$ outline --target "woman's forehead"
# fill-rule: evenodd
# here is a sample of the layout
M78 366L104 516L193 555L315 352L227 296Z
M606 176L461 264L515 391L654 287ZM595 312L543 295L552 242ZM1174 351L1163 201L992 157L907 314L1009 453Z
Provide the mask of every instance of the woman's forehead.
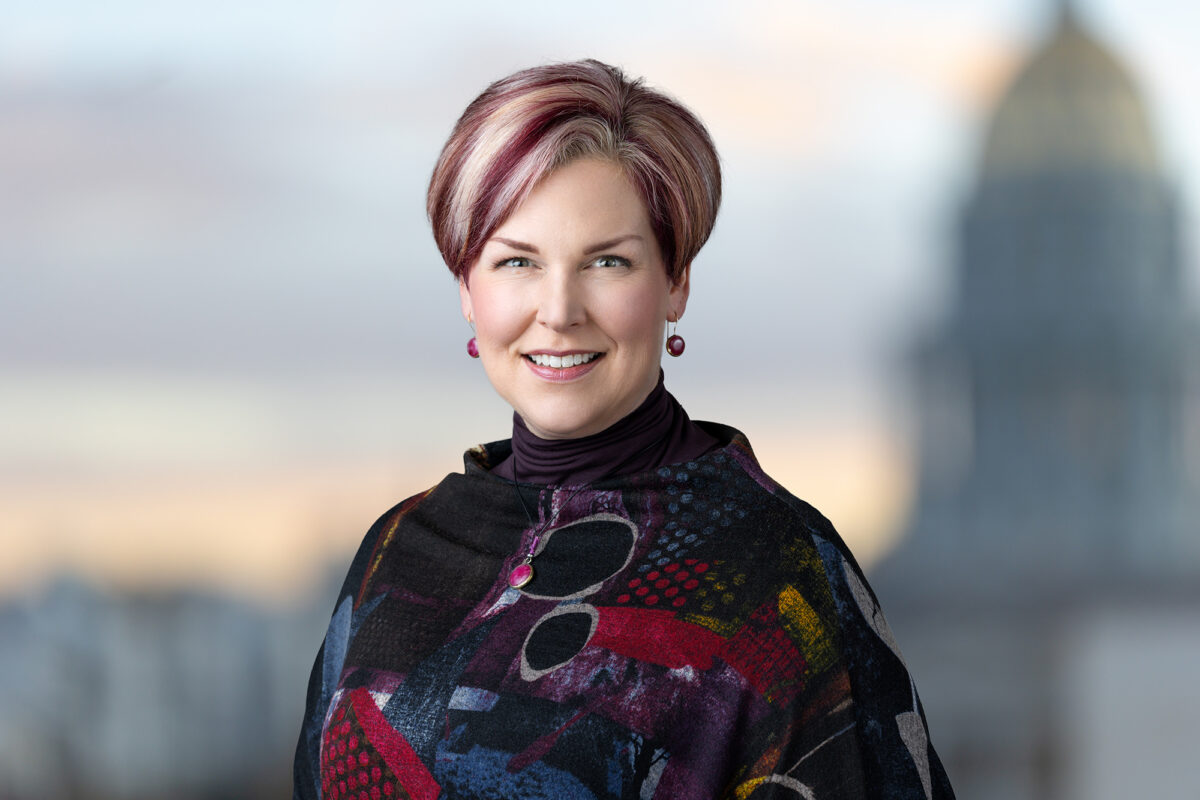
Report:
M577 246L585 248L625 240L637 243L653 235L648 215L640 196L619 165L595 159L581 159L555 170L535 186L524 200L492 234L490 241L505 240L520 242L540 247L538 240L570 240Z

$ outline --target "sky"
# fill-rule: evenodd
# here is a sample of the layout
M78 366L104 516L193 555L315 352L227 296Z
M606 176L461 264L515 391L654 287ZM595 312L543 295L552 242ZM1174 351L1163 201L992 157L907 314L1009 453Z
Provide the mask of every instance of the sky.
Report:
M330 561L344 561L368 525L392 504L459 468L464 448L507 435L510 413L463 350L470 333L424 220L424 189L434 160L458 113L487 83L521 66L590 56L614 63L681 98L707 122L723 158L725 197L715 233L694 264L692 297L679 331L689 342L685 356L666 365L668 385L693 417L730 423L746 432L767 471L827 514L868 564L902 533L913 489L912 407L904 357L920 332L936 324L951 298L955 217L971 189L987 116L1025 56L1047 33L1057 12L1048 0L809 0L805 2L609 2L598 8L560 3L249 2L218 11L210 3L9 1L0 30L0 410L0 593L19 591L62 569L118 585L200 584L275 598L303 591ZM1175 0L1076 0L1080 16L1129 65L1146 96L1169 176L1184 199L1186 247L1200 228L1200 107L1192 98L1200 73L1200 6ZM1187 264L1195 297L1197 267L1192 244Z

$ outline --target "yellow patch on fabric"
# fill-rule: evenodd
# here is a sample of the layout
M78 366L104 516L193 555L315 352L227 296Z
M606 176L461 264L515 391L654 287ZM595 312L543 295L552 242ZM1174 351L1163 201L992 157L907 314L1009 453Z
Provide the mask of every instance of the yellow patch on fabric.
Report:
M707 614L683 613L679 615L681 621L697 625L715 633L725 638L729 638L736 634L744 622L744 619L723 619Z
M819 556L811 544L804 540L797 538L783 544L780 554L780 564L787 571L797 574L812 572L814 565L819 564Z
M779 611L782 625L804 656L812 672L817 673L825 671L837 660L836 644L816 612L800 592L791 586L785 586L779 596Z
M758 786L767 781L767 777L761 777L748 780L735 788L735 797L739 800L744 800L749 797Z
M835 604L828 588L828 582L823 563L817 550L808 539L799 537L783 547L780 554L780 563L785 575L791 575L790 581L793 585L809 587L811 592L817 592L815 596L811 594L809 602L827 614L832 614Z

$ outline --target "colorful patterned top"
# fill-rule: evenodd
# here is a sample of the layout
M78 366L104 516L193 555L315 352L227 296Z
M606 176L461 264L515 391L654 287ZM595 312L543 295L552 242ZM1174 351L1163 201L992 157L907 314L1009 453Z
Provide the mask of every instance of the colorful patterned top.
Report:
M370 529L354 559L310 679L306 712L295 761L295 798L358 800L389 798L549 798L952 798L952 790L930 742L917 694L871 589L838 535L822 515L778 486L760 469L744 436L731 428L700 423L725 444L699 459L575 488L522 485L518 487L487 472L509 452L505 441L468 452L465 471L394 507ZM507 578L535 542L534 578L519 590Z

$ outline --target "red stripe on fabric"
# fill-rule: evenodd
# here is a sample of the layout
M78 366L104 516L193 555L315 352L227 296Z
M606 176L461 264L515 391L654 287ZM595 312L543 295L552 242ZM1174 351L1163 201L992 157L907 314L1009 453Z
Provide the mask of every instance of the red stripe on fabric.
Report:
M673 669L691 666L699 670L712 668L714 656L720 658L745 678L754 689L772 702L788 702L801 690L806 669L805 660L779 625L778 612L771 603L761 608L729 640L701 626L680 620L671 611L621 607L600 607L597 629L589 643L621 655Z
M351 691L350 698L359 724L367 738L380 754L386 764L398 778L403 789L415 800L436 800L440 793L440 787L405 738L389 724L376 705L368 690L361 687Z
M756 610L734 636L727 641L720 656L751 683L752 687L771 702L789 702L800 692L807 669L806 660L780 625L778 606L774 603L767 603Z
M711 669L713 656L721 653L725 640L717 634L694 624L679 620L673 612L634 608L604 607L599 609L599 619L595 633L589 643L638 660L674 669L690 666L703 670Z

